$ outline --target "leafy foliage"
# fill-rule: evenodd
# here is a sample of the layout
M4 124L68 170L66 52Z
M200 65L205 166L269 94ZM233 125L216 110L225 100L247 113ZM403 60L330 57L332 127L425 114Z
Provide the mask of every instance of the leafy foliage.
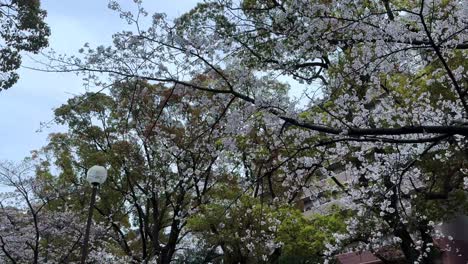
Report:
M46 14L44 10L40 9L40 0L2 0L0 3L0 36L2 43L0 50L0 90L9 88L15 84L19 77L15 71L21 66L21 52L23 51L36 53L48 45L48 37L50 34L50 30L44 21Z
M57 121L70 129L67 133L54 135L44 151L43 176L50 179L52 164L60 168L58 178L64 189L86 191L79 176L84 174L84 169L96 163L110 167L110 181L103 189L98 220L112 226L115 241L114 254L127 256L135 262L155 260L162 263L189 260L203 262L218 261L248 263L287 261L312 254L312 261L330 261L334 256L350 249L371 251L383 261L428 264L440 261L442 249L433 242L444 237L436 225L466 214L468 107L467 68L467 6L464 0L425 1L271 0L207 0L174 21L167 20L164 14L156 14L143 23L147 14L137 0L137 14L123 10L114 0L108 5L136 29L115 34L111 46L83 47L79 56L51 56L50 70L81 72L87 82L103 86L110 79L110 92L77 96L56 111ZM309 219L300 214L294 207L321 213ZM330 210L337 203L344 212ZM78 209L86 204L76 200ZM200 254L190 259L188 253Z

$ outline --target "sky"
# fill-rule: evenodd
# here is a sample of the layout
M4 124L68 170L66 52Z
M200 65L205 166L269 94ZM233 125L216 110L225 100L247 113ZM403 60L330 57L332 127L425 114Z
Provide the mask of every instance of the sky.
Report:
M49 73L35 71L22 67L19 71L20 80L17 84L8 90L0 92L0 160L20 161L29 155L31 150L39 149L47 143L48 134L65 130L64 128L53 126L42 127L40 123L49 123L53 118L53 110L66 102L68 98L85 92L80 78L73 74L61 73ZM129 26L115 12L107 8L108 0L41 0L42 8L47 11L46 21L51 29L51 36L49 40L49 47L60 53L75 54L84 43L90 43L92 46L111 43L112 34ZM150 15L155 12L168 14L168 18L175 18L194 7L199 0L145 0L143 5ZM119 2L123 8L132 10L136 7L132 0L120 0ZM23 56L23 66L34 66L32 59ZM36 59L40 57L32 57Z

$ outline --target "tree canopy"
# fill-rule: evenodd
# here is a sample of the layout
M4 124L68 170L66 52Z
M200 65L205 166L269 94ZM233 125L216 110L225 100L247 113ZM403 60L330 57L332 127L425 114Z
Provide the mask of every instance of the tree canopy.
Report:
M21 51L36 53L48 45L48 37L51 31L44 21L46 12L40 8L40 0L2 0L0 3L0 37L1 41L0 48L0 91L12 87L18 81L19 77L16 71L21 65Z
M51 135L50 144L37 153L39 175L48 174L73 196L90 190L83 183L84 170L95 163L109 167L110 181L102 188L96 221L112 230L107 254L136 262L247 263L312 263L334 261L335 255L351 250L369 250L385 263L436 263L445 249L436 242L452 238L440 232L439 224L466 214L468 207L467 191L468 75L465 62L468 54L468 5L465 0L416 1L282 0L207 0L173 21L158 13L149 16L138 0L136 14L123 10L116 1L108 5L136 29L114 34L112 46L85 46L74 56L49 55L48 71L68 71L81 73L87 83L107 88L106 92L88 93L73 98L55 111L56 121L68 128L67 133ZM305 202L312 202L312 209L322 213L304 216ZM87 204L73 197L74 208L82 208Z

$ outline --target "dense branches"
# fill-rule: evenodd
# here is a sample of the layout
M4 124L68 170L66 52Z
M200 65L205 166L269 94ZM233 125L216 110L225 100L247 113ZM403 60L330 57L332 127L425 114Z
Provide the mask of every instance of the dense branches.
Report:
M70 71L83 73L86 81L99 85L110 79L113 87L120 82L133 85L110 89L111 97L101 94L76 98L56 112L59 121L69 126L78 149L98 151L112 155L101 161L113 164L119 177L113 189L125 195L124 202L132 204L143 250L135 260L155 256L162 262L170 261L177 250L175 246L185 235L187 220L199 209L211 213L210 202L219 202L227 212L247 194L274 208L279 204L298 202L307 195L311 201L326 198L338 200L345 209L352 212L346 232L335 235L322 256L335 254L348 247L377 251L385 247L398 248L409 263L434 263L440 256L440 249L432 242L442 237L435 224L466 213L466 163L468 124L466 50L468 37L466 1L361 1L335 0L330 1L212 0L203 3L171 23L161 14L154 14L146 30L141 21L146 13L138 3L138 14L127 13L114 1L111 6L136 29L115 34L112 47L84 47L78 56L66 57L51 53L45 71ZM247 256L254 254L236 241L219 240L212 244L211 235L222 234L218 226L204 226L205 242L209 244L208 252L216 258L220 247L226 257L229 251L236 250ZM232 202L210 192L228 183L240 187ZM259 250L271 257L279 254L274 236L274 247ZM98 155L94 154L85 160L95 160ZM170 232L162 234L163 228L170 228ZM378 254L384 261L386 254Z

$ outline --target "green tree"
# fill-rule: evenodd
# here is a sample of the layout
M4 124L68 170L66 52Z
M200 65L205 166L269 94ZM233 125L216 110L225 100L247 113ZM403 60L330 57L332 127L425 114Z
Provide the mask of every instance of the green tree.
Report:
M50 30L44 21L46 12L40 8L40 0L0 0L0 37L1 41L0 52L0 90L7 89L14 85L17 81L19 77L15 71L21 66L21 51L36 53L48 45L48 37L50 34Z
M328 213L324 215L317 214L307 217L295 206L277 202L265 201L261 197L254 197L246 195L238 195L243 192L232 182L226 182L211 193L211 203L201 206L199 213L189 218L188 227L197 238L201 240L204 249L197 253L204 256L200 259L218 261L215 263L317 263L324 260L323 252L326 244L335 242L332 234L346 232L346 226L345 221L351 216L350 212L335 207Z
M227 169L223 162L219 157L224 145L216 144L225 127L217 121L225 102L209 104L205 93L190 90L170 88L138 81L115 83L108 93L90 93L74 97L55 111L57 122L68 127L68 133L51 134L49 144L40 151L38 155L43 161L40 171L45 179L50 174L55 175L52 187L69 192L69 198L57 201L56 208L71 207L76 211L84 210L88 203L90 187L83 179L87 169L95 163L109 167L109 179L101 186L100 199L96 204L95 220L111 228L114 240L107 248L116 255L127 256L135 262L145 262L156 260L160 263L168 263L176 259L180 253L179 246L190 231L185 228L187 219L199 206L208 202L205 197Z

